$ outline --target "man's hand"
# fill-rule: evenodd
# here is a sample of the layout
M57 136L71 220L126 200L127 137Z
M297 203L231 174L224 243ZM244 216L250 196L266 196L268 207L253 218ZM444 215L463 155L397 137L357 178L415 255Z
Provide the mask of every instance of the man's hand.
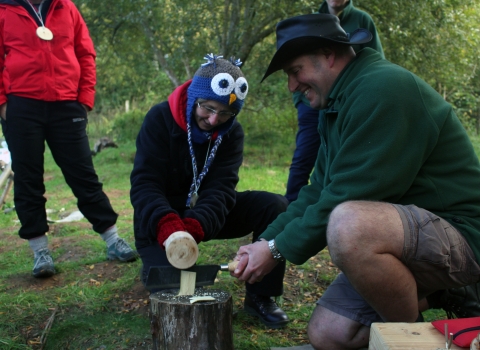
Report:
M265 275L269 273L278 263L273 257L268 246L268 243L265 239L251 244L240 247L237 253L235 260L239 260L236 270L230 274L240 280L242 280L252 284L261 281Z
M4 120L6 120L6 115L7 103L5 103L0 106L0 117Z

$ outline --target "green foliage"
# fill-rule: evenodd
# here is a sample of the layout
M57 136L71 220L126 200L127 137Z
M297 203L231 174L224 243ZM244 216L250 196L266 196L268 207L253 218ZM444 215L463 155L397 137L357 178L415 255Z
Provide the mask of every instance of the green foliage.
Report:
M422 78L433 87L449 102L456 108L459 117L467 128L475 128L480 118L480 90L478 70L480 62L480 30L478 26L480 18L480 2L473 0L460 1L456 0L429 0L412 3L406 0L390 1L387 6L383 0L355 0L355 5L369 13L373 18L378 30L387 59L406 68Z
M132 110L132 111L120 114L114 118L113 123L112 133L115 139L120 142L122 141L135 140L137 136L143 122L145 116L145 112L138 110Z
M191 77L201 63L204 55L211 52L227 56L234 55L241 58L245 63L243 68L250 84L249 103L261 109L266 106L280 111L288 107L291 102L285 79L278 72L262 84L258 84L275 49L274 27L279 20L301 14L317 12L320 1L303 0L293 2L286 0L274 2L243 0L212 0L199 2L164 0L118 0L113 8L108 7L103 0L76 0L89 27L97 52L98 76L96 109L101 114L123 106L126 100L144 106L165 100L173 88ZM423 78L457 109L460 118L467 128L480 130L480 80L478 74L480 51L480 2L473 0L428 0L414 3L406 0L389 1L387 5L383 0L355 0L354 5L370 14L377 26L387 59L408 69Z
M97 52L98 78L96 108L103 110L117 108L127 100L144 102L148 99L152 102L164 100L174 87L189 79L203 61L203 55L211 52L229 57L233 55L239 58L255 71L262 71L274 48L272 34L278 21L289 16L312 12L317 5L315 1L305 0L292 2L287 0L277 1L274 5L268 2L247 0L235 1L212 0L199 2L162 0L147 1L143 0L117 1L114 7L106 7L104 0L77 0L76 4L80 8L90 30ZM263 40L268 40L268 55L252 55L252 50L256 49ZM252 84L260 79L252 76Z

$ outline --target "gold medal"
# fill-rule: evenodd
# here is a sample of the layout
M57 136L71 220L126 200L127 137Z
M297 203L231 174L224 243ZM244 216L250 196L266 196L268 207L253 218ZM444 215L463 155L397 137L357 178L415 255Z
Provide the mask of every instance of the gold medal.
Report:
M37 28L36 33L39 38L43 40L49 41L53 39L53 34L51 30L44 26L41 26Z

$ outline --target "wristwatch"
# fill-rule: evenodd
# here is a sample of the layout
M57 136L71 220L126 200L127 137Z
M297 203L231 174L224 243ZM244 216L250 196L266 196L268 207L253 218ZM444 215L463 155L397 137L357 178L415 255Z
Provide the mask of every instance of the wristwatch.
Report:
M274 259L278 261L284 261L285 259L278 250L276 246L275 241L273 238L272 240L268 241L268 245L271 253Z

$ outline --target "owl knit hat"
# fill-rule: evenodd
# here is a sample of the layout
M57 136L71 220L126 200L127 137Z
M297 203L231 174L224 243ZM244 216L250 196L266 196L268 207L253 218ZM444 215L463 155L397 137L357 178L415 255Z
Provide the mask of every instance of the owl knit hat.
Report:
M242 63L239 59L235 60L233 56L230 60L223 59L223 56L217 56L212 53L204 57L207 61L197 70L187 91L187 108L186 113L187 119L187 123L190 123L195 102L199 99L209 100L213 100L223 104L235 110L237 115L243 107L245 97L248 92L248 84L242 72L239 67Z
M187 104L186 111L189 151L192 161L193 177L185 206L192 209L195 205L199 196L199 191L201 183L208 171L215 157L216 152L222 141L223 136L231 127L235 118L233 117L223 124L216 130L215 135L208 133L209 147L212 139L216 139L209 154L207 150L207 158L200 174L198 174L197 163L193 146L193 135L199 129L192 120L193 109L196 101L199 99L206 100L213 100L230 107L238 114L243 106L245 98L248 92L248 84L244 76L239 67L242 63L239 59L235 60L233 57L229 60L225 60L220 56L209 54L204 57L207 61L197 71L194 76L190 85L187 89Z

